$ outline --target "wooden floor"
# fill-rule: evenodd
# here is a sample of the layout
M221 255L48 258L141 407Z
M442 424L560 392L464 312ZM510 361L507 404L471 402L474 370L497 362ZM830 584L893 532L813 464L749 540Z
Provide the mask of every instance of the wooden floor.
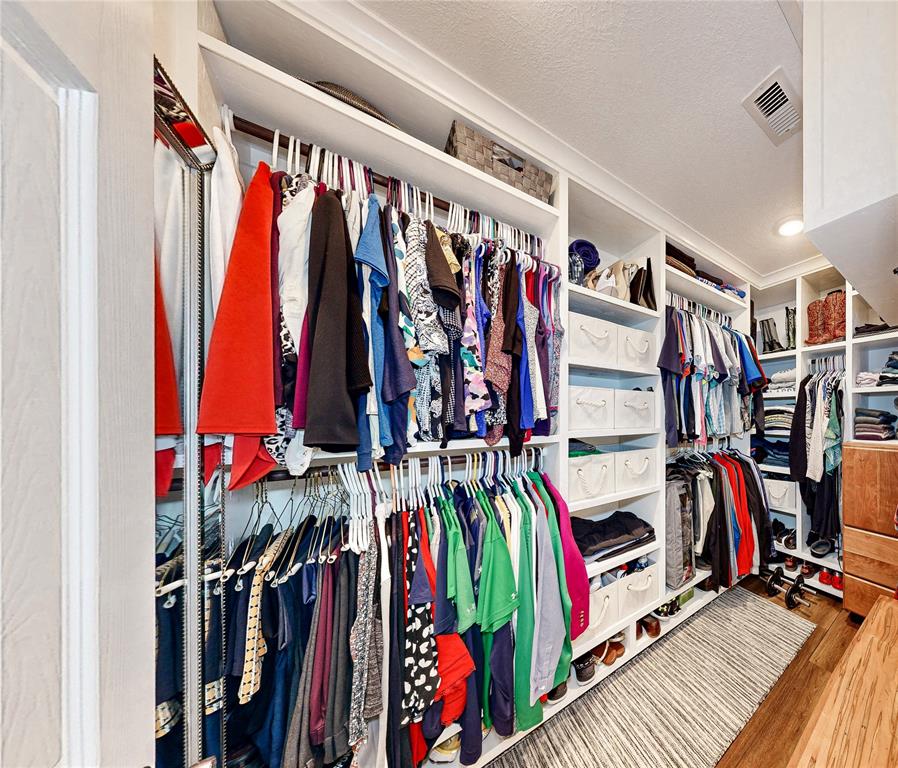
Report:
M785 768L807 720L835 666L860 625L852 619L839 600L823 595L814 595L812 607L799 606L794 612L815 623L817 627L760 707L718 763L718 768ZM741 586L766 597L765 589L760 579L752 577L742 582ZM783 599L769 598L782 605Z

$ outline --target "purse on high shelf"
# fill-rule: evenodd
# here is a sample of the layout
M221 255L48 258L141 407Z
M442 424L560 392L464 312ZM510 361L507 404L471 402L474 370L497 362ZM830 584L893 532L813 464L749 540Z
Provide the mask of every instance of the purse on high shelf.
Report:
M652 310L656 310L657 306L654 293L651 259L646 259L646 267L640 267L630 282L630 302Z

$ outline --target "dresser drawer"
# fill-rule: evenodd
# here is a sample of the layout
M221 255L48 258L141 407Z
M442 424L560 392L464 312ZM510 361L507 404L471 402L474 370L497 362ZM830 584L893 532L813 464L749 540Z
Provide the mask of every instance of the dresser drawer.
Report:
M614 474L615 488L617 492L643 489L648 488L655 484L657 472L656 461L656 454L655 449L622 451L614 454Z
M652 429L655 425L655 393L638 390L614 390L614 428L637 428Z
M898 539L846 526L843 534L844 554L844 568L847 573L893 590L898 584Z
M616 367L618 363L618 326L605 320L571 312L570 317L570 354L571 360L587 365L600 365L608 367Z
M849 611L864 616L869 613L873 605L880 596L893 597L894 590L886 588L846 573L844 580L843 607Z
M898 500L898 447L882 445L858 445L850 442L845 444L843 451L843 517L845 525L870 531L893 537L898 536L893 522Z
M572 430L591 428L600 429L611 429L614 425L615 390L607 388L571 386L569 390L569 410L570 414L569 425Z
M654 336L649 333L627 327L618 326L618 337L617 344L619 365L623 368L630 368L650 370L656 369L657 365Z
M764 481L769 503L772 508L791 512L795 510L797 502L796 484L790 481L785 481L765 478Z
M570 501L575 502L607 495L615 492L614 469L614 453L572 457L568 458L568 493Z

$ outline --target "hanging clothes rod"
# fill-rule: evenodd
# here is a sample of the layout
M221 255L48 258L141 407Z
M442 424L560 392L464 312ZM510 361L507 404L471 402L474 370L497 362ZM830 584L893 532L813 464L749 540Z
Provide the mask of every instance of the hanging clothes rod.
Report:
M671 291L666 291L666 305L690 312L706 319L709 319L721 325L732 327L733 323L732 316L723 313L694 300L689 299Z
M267 142L272 142L275 135L274 131L235 115L233 119L233 129ZM372 171L371 175L374 183L384 188L388 187L390 177ZM433 196L433 206L447 212L450 208L450 202ZM280 146L286 149L289 147L289 137L280 133L279 142ZM311 148L310 144L300 143L301 152L307 155Z

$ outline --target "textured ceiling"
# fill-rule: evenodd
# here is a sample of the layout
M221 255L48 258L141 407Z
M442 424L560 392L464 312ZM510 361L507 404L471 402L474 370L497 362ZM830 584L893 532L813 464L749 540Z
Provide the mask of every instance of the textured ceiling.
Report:
M781 238L773 230L781 218L802 212L801 132L775 148L741 106L742 99L779 65L801 93L801 53L776 1L717 2L491 2L445 2L441 0L376 1L360 3L371 13L565 141L763 275L813 256L818 252L804 236Z

